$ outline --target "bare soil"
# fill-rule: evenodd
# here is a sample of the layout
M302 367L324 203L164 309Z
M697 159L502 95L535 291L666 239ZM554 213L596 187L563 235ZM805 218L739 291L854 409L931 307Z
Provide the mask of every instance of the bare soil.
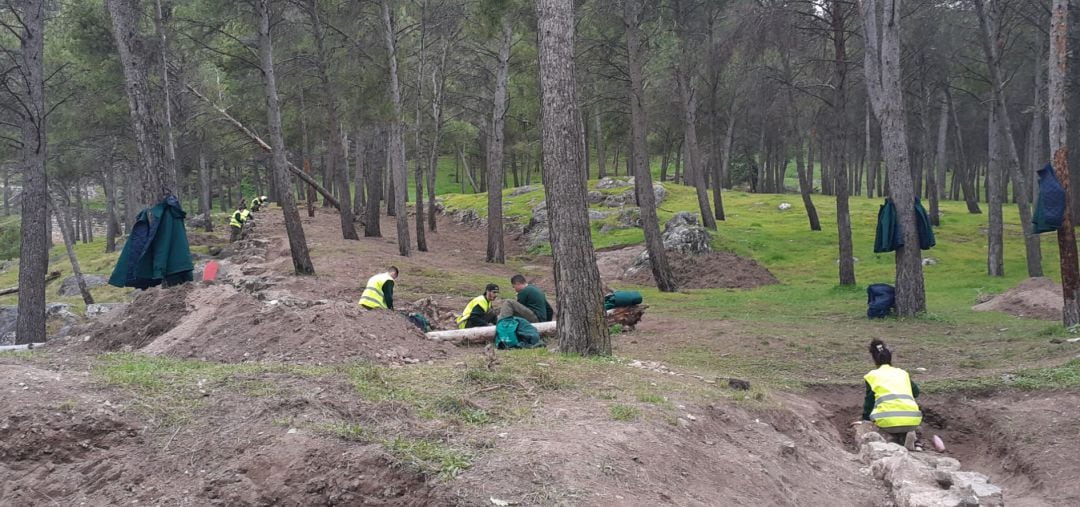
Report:
M728 252L714 252L702 255L687 255L669 250L667 254L673 275L680 288L691 289L724 288L739 289L750 288L779 283L777 279L763 266L752 259L745 258ZM645 248L639 246L597 252L597 263L602 277L607 283L626 282L638 285L655 285L654 279L651 272L647 267L629 276L624 273Z
M1042 392L1004 391L1003 392L920 396L919 403L924 415L924 422L919 437L929 450L929 439L936 435L942 438L946 446L946 453L960 460L964 468L980 472L988 476L994 484L1003 488L1006 504L1011 506L1080 505L1080 484L1072 480L1080 471L1080 442L1075 437L1080 431L1080 422L1071 414L1080 402L1080 393L1071 391ZM856 387L826 386L813 389L809 395L831 411L830 419L839 431L861 417L863 390ZM841 431L848 449L854 449L854 442L848 433Z
M0 503L7 505L101 505L118 504L217 505L425 505L445 503L421 475L394 465L377 445L355 443L296 430L273 421L319 417L328 412L362 414L364 408L351 401L345 390L316 385L298 385L282 395L254 399L225 390L208 393L206 409L188 425L166 428L155 426L138 408L139 401L122 392L96 384L86 373L45 365L14 364L0 357L0 375L13 382L0 392L0 406L19 407L0 416Z
M973 307L977 311L992 311L1001 312L1020 317L1048 320L1060 320L1062 311L1063 301L1061 291L1061 285L1048 278L1043 277L1027 278L1013 288Z

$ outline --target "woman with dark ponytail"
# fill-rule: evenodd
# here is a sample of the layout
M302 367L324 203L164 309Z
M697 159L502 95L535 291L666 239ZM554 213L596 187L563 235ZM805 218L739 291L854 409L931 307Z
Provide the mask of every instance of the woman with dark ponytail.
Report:
M922 414L915 400L919 395L919 388L910 378L909 374L903 369L892 367L892 353L881 340L873 339L868 348L877 368L864 376L866 391L862 417L862 421L871 421L885 433L891 436L894 442L902 444L910 450L914 450L916 436L915 431L922 421Z

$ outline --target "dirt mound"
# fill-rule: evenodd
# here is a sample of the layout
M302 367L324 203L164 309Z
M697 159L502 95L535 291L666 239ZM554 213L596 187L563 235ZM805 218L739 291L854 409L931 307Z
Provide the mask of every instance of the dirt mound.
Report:
M764 266L751 259L746 258L727 252L713 252L702 255L689 255L668 250L667 255L674 276L680 288L693 289L724 288L744 289L780 283ZM641 285L651 285L655 283L651 272L647 266L629 275L624 274L618 279ZM613 251L606 256L613 256L618 259L623 259L629 256L627 252ZM611 273L610 260L605 259L602 270Z
M387 363L412 363L446 357L452 352L453 346L427 340L421 332L404 317L396 313L366 311L351 303L324 300L312 301L291 298L265 301L227 285L189 284L181 287L145 291L119 316L88 330L89 339L75 338L68 341L67 346L92 351L139 351L147 353L226 362L256 361L261 360L299 362L342 362L361 359Z
M1050 320L1061 320L1063 301L1061 291L1061 285L1048 278L1042 277L1024 279L1020 284L988 301L975 305L972 309L978 311L994 311L1007 313L1019 317Z
M21 381L21 389L0 390L0 406L20 407L18 411L0 416L0 505L105 505L160 504L164 499L194 505L445 505L421 475L391 462L379 445L348 441L307 429L297 430L274 423L273 417L316 415L335 410L318 399L341 396L339 392L312 379L292 393L253 399L214 389L203 412L188 425L161 428L139 417L138 401L127 407L124 395L94 385L87 377L21 365L0 364L0 377Z

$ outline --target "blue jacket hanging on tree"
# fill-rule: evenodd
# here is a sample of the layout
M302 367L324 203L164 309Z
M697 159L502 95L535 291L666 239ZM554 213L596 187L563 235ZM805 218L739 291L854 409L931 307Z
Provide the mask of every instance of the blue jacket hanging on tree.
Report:
M904 245L902 228L892 199L886 199L884 204L879 209L878 220L875 238L874 249L875 253L891 252ZM914 208L916 215L916 223L919 239L920 247L923 251L936 245L936 240L928 214L918 198L914 199Z
M1061 227L1063 221L1065 209L1065 190L1057 179L1052 164L1048 164L1037 172L1038 177L1039 191L1035 212L1032 218L1035 233L1040 233L1056 231Z

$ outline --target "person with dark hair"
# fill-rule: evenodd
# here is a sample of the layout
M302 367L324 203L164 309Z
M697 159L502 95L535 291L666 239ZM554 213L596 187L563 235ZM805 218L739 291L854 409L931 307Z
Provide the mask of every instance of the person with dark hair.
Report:
M492 302L498 297L499 289L498 285L489 283L485 288L484 293L472 299L466 306L461 316L456 319L460 329L494 325L496 322L496 314L493 310L492 306Z
M515 300L508 299L503 302L498 316L499 320L515 316L521 317L532 323L549 321L553 317L551 308L543 292L533 284L528 284L524 276L516 273L511 279L511 284L517 295Z
M395 282L400 272L396 266L390 266L386 272L377 274L368 279L365 289L362 294L359 305L367 309L394 309L393 293Z
M893 367L891 352L881 340L873 339L868 348L877 368L864 376L866 388L866 392L861 422L870 420L883 432L889 435L895 443L904 445L908 450L914 450L916 438L915 431L922 422L922 414L915 400L920 394L918 385L911 381L908 373L902 369Z

